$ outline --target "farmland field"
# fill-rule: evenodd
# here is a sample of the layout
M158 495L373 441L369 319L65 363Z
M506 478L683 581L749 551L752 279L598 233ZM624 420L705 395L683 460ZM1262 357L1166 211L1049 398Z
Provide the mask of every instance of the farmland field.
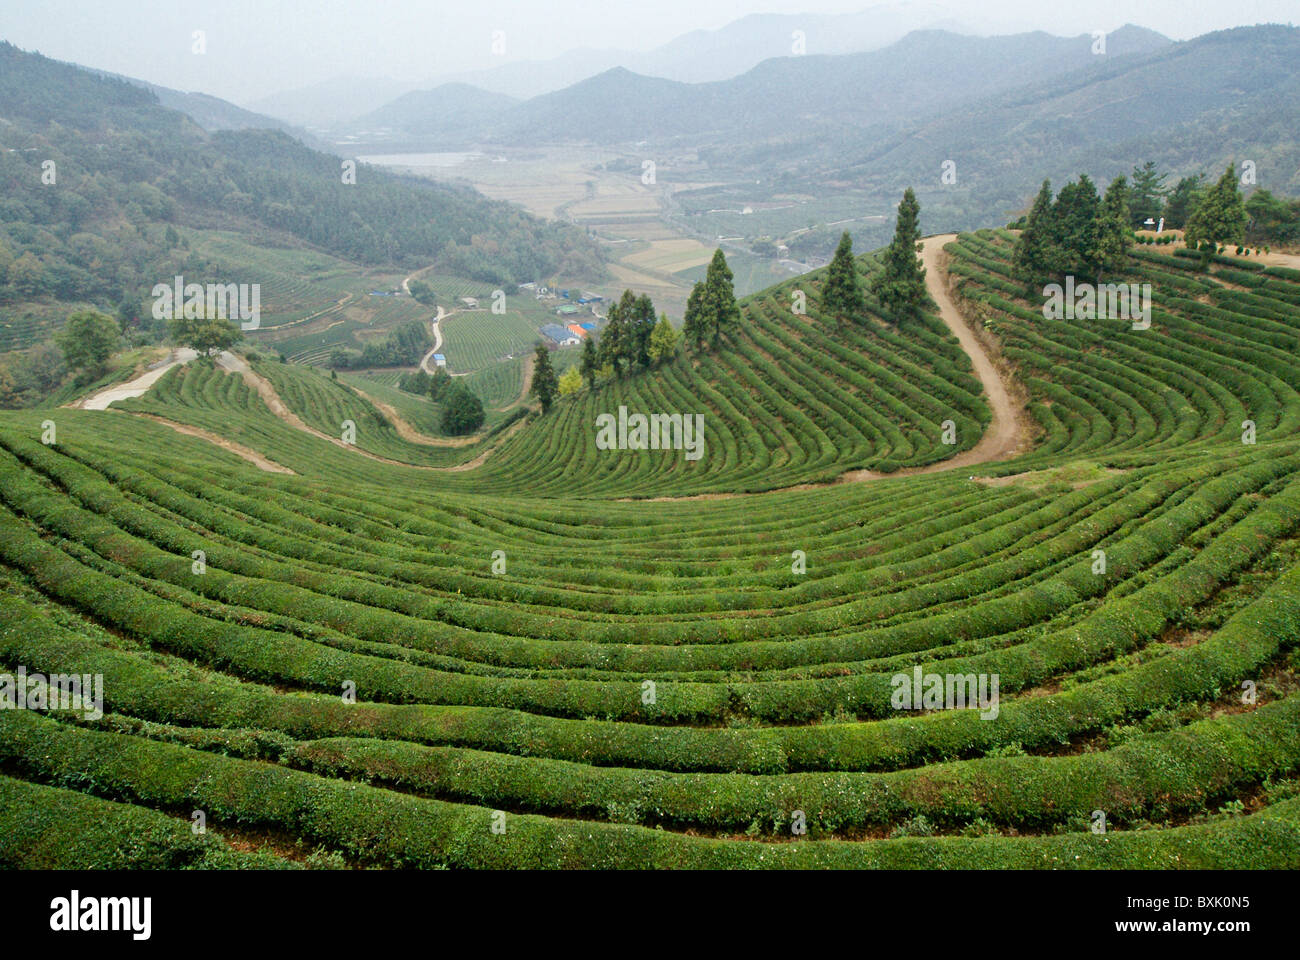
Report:
M0 863L29 866L299 866L325 858L339 865L402 867L1272 868L1300 866L1300 273L1223 256L1202 272L1193 259L1133 248L1125 273L1155 290L1152 327L1048 320L1010 276L1011 233L992 230L926 241L929 291L987 351L1012 404L1006 411L944 312L889 325L874 298L858 321L840 326L817 307L825 271L783 281L743 300L742 323L720 346L558 401L549 414L499 418L458 446L412 443L366 397L395 408L421 434L435 429L431 405L401 393L388 373L329 375L255 357L246 376L201 362L172 369L143 397L106 410L0 412L0 660L5 669L102 675L104 715L0 710ZM451 364L463 363L490 407L518 397L520 372L497 358L529 347L526 324L467 310L445 321ZM705 455L598 448L593 421L616 409L700 413ZM952 710L897 700L931 675L997 679L994 701ZM31 844L32 824L48 818L81 824L76 848ZM1001 430L1013 440L987 459L988 437ZM356 422L355 444L336 443L342 420ZM881 267L872 253L856 259L863 280ZM188 830L192 809L206 812L207 834Z

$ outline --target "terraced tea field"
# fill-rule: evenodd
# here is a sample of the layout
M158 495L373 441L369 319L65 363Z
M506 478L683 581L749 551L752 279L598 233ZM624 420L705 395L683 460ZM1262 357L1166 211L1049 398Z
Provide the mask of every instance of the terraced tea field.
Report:
M103 715L0 709L0 864L30 866L744 867L1035 868L1300 867L1300 392L1300 273L1221 260L1203 274L1190 259L1134 250L1130 278L1154 287L1153 322L1047 320L1010 277L1010 234L986 231L927 241L928 283L941 311L895 328L871 314L840 330L816 309L821 273L800 277L746 299L739 332L719 348L569 399L456 447L412 443L363 395L312 370L255 360L248 376L198 364L170 371L149 394L106 411L0 413L0 671L102 675ZM705 453L597 449L594 418L619 409L701 413ZM934 676L998 685L979 705L899 701ZM949 325L957 308L974 323L974 361ZM212 437L255 451L293 474L262 470ZM357 424L355 444L335 443L342 418ZM76 844L39 841L76 830Z

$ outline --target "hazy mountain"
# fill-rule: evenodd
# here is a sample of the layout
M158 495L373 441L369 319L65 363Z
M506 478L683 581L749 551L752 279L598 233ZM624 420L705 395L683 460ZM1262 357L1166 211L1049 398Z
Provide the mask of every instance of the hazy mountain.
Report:
M933 230L985 225L1027 205L1044 175L1059 183L1084 171L1102 181L1129 172L1136 161L1153 160L1175 176L1206 170L1216 177L1228 162L1252 161L1259 185L1281 193L1300 193L1300 149L1294 134L1300 127L1300 27L1256 26L1213 33L1143 54L1110 57L1061 77L1036 82L957 108L931 120L861 131L832 150L806 144L789 155L793 175L840 182L891 196L915 184ZM942 185L938 177L942 162L956 162L957 184ZM754 155L738 160L771 165L776 157Z
M317 129L328 129L374 110L407 92L421 88L422 84L383 78L341 77L303 87L281 92L250 102L248 106L253 110Z
M412 91L357 119L349 125L359 130L385 129L435 136L442 136L489 124L519 102L515 98L482 90L463 83L450 83L425 91Z
M304 129L282 120L243 108L220 98L197 92L185 92L113 73L90 70L151 91L162 106L183 113L207 131L261 129L279 130L319 150L333 149L317 139Z
M553 58L509 61L489 68L438 76L425 83L397 81L390 78L339 78L270 95L248 103L250 109L318 129L336 129L345 124L356 128L381 106L410 91L460 83L521 99L556 91L620 66L646 76L693 82L724 80L745 72L768 58L792 55L795 31L801 31L807 55L852 53L879 49L918 29L945 29L960 33L989 34L1006 28L955 5L916 0L909 2L881 4L853 14L751 14L716 30L695 30L649 51L576 48Z
M468 83L483 89L525 98L556 91L619 66L646 76L696 83L728 79L747 71L766 59L792 55L796 30L803 35L804 52L811 55L863 52L882 48L914 30L940 28L966 33L988 33L996 28L989 20L977 19L962 7L925 1L882 4L853 14L751 14L716 30L695 30L649 51L576 49L554 59L511 62L487 69L451 75L439 79Z
M847 128L941 114L963 102L1098 63L1091 36L1065 38L1036 33L987 38L964 36L944 31L918 31L882 50L859 54L787 56L769 59L736 78L706 83L689 83L642 75L621 67L503 110L471 109L486 95L456 90L472 108L459 110L452 96L432 90L424 97L387 105L380 113L394 126L404 112L403 130L415 134L435 133L464 142L530 143L567 140L612 143L647 140L659 143L681 138L698 147L739 138L749 145L770 139L799 140L824 133L840 140ZM1107 38L1109 58L1162 48L1171 42L1150 31L1127 26Z

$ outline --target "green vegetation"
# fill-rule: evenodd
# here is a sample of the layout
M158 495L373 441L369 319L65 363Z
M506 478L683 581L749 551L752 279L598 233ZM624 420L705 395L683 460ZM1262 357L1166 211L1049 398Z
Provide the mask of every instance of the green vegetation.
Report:
M1130 191L1125 176L1112 181L1102 199L1089 177L1080 174L1079 180L1065 184L1053 203L1050 181L1044 181L1026 218L1012 258L1012 275L1024 283L1028 292L1046 280L1071 275L1089 281L1119 272L1127 266L1128 250L1133 241L1129 203Z
M441 394L440 401L442 409L440 423L443 432L450 436L462 436L472 433L480 428L486 419L481 401L462 383L453 380Z
M729 303L725 259L697 288L685 336L695 350L660 350L671 324L631 292L612 306L621 376L598 374L595 347L535 354L532 385L547 414L478 409L483 432L449 442L480 383L513 401L504 364L485 363L473 375L323 372L254 354L249 366L275 390L203 360L171 370L144 396L100 410L0 412L0 670L102 674L105 715L0 710L0 863L9 866L771 867L1002 868L1296 868L1300 854L1300 273L1219 252L1207 260L1130 242L1129 183L1118 177L1102 197L1082 178L1054 199L1046 183L1019 239L1008 229L964 233L947 246L945 277L920 275L915 198L905 198L894 247L854 257ZM1013 373L1027 430L1011 458L940 469L996 422L967 355L924 293L953 280L961 307ZM1088 270L1153 288L1152 325L1046 318L1024 268ZM703 450L598 448L593 422L617 408L703 417ZM900 710L895 679L922 674L999 677L996 717L971 709ZM224 838L265 832L304 852L295 862ZM296 475L266 471L212 440L254 450ZM195 838L176 811L206 810L211 833ZM41 442L45 419L57 421L58 442ZM397 430L389 408L426 437Z
M917 255L920 250L919 207L913 190L908 187L899 205L894 238L884 252L884 270L872 276L869 286L870 290L880 301L888 318L896 322L901 319L918 317L928 298L924 281L925 271ZM851 290L838 292L833 300L838 309L844 309L848 306L843 298L852 296ZM835 277L837 272L833 269L830 276Z
M840 323L847 319L855 319L866 310L866 302L858 282L858 277L852 254L852 241L848 231L844 231L828 269L822 295L822 310Z
M374 367L414 365L419 363L432 343L427 325L419 321L409 321L398 326L381 342L368 342L359 354L337 349L331 352L328 365L336 369L352 369Z
M534 353L534 370L531 394L539 400L543 413L548 413L558 392L558 382L550 361L550 351L545 345L539 342L536 346Z
M1195 248L1205 245L1214 250L1219 244L1229 241L1241 241L1248 216L1237 186L1237 176L1231 163L1214 186L1206 190L1187 221L1185 236L1188 245Z
M190 347L205 356L228 350L243 338L242 330L230 321L219 317L208 317L202 314L191 316L186 312L182 312L171 321L169 325L173 339L180 344Z
M732 331L741 316L736 304L732 274L721 248L714 251L705 279L695 284L688 299L684 320L684 335L699 351L707 339L715 350L723 334Z
M69 368L91 376L103 371L109 359L122 338L117 324L113 319L93 310L74 312L55 339Z

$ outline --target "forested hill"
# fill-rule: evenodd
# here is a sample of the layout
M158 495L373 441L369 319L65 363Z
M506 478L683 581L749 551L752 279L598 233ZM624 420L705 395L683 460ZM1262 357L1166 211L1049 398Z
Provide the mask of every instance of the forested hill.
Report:
M341 158L317 152L276 130L206 131L182 113L164 108L151 91L0 43L0 304L51 296L60 301L115 302L149 287L176 266L173 224L240 231L243 235L297 240L366 265L425 266L435 262L446 271L489 282L521 281L558 273L596 276L602 272L598 251L580 230L543 222L508 204L490 201L474 192L360 166L353 183L344 183Z

